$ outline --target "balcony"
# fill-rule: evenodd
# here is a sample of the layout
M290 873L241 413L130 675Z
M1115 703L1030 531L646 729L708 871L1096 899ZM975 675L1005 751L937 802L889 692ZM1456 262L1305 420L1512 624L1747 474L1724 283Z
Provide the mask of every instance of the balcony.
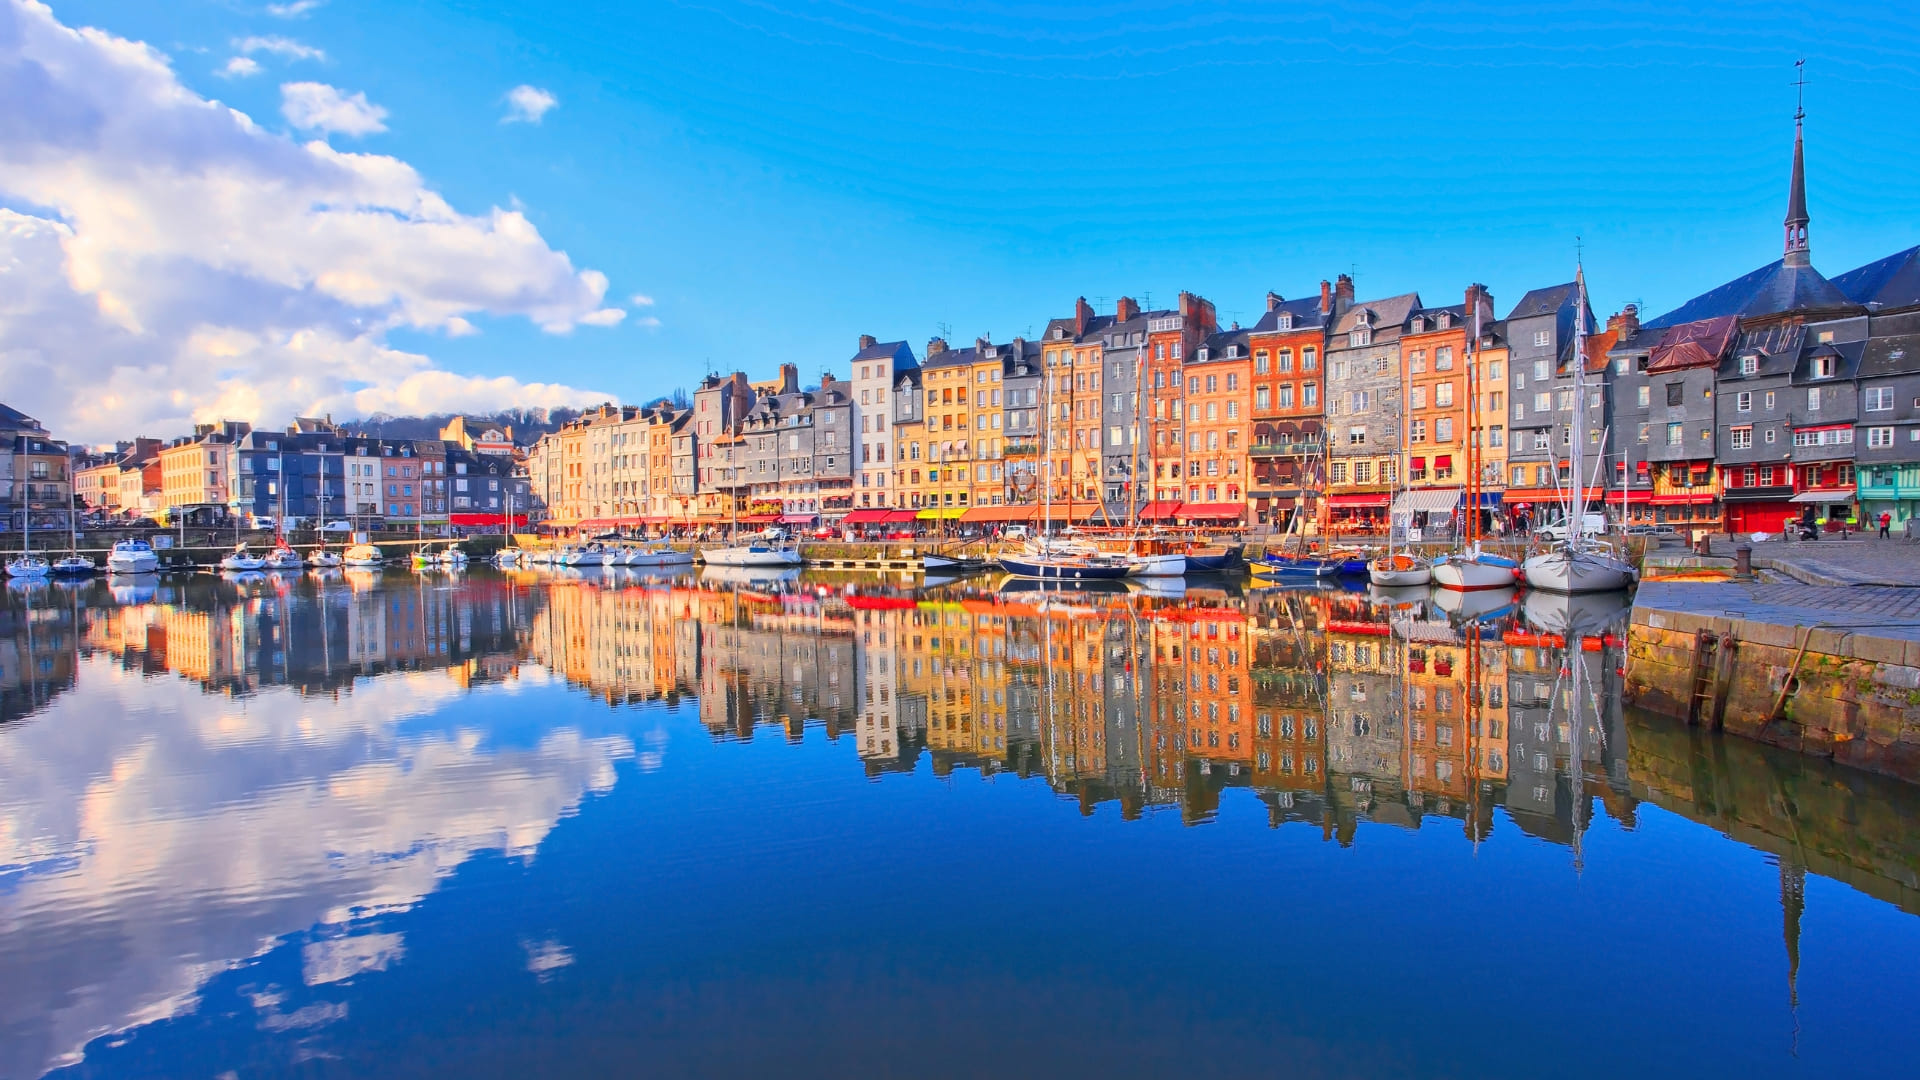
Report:
M1037 456L1040 451L1037 443L1027 442L1009 442L1004 445L1003 456L1008 457L1028 457Z
M1325 444L1320 440L1303 440L1299 441L1280 441L1256 442L1249 444L1248 451L1251 456L1311 456L1320 454Z

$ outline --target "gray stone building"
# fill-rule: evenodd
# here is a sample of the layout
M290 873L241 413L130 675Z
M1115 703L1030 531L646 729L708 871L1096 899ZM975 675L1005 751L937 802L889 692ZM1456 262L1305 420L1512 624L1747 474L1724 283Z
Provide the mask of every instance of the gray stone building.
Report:
M850 395L853 402L853 423L858 431L856 502L859 507L891 507L900 505L893 470L894 387L900 377L918 366L912 349L905 341L879 342L869 334L859 338L859 348L849 361Z
M861 442L854 427L855 409L848 385L825 373L819 389L809 395L815 435L814 440L813 482L815 490L812 506L797 513L818 513L824 523L832 523L854 508L855 500L855 465Z
M1737 320L1728 316L1635 333L1636 338L1657 336L1643 369L1631 376L1631 396L1616 374L1617 408L1633 412L1621 422L1636 463L1645 462L1650 481L1648 498L1654 521L1692 532L1717 530L1724 519L1714 472L1716 449L1718 372L1737 335Z
M1332 520L1385 519L1389 502L1386 486L1393 480L1402 411L1400 337L1411 313L1423 306L1417 293L1411 293L1354 304L1341 311L1328 338L1326 392L1327 490Z
M1536 524L1544 524L1558 517L1557 501L1572 482L1569 460L1573 424L1575 319L1582 319L1587 333L1595 329L1592 311L1580 308L1576 282L1530 290L1507 315L1509 416L1510 429L1506 501L1510 509L1527 505ZM1609 370L1604 365L1588 363L1586 437L1583 453L1589 497L1604 495L1614 456L1607 434L1612 424Z
M1790 380L1798 359L1802 327L1796 323L1775 323L1741 331L1728 355L1721 362L1716 381L1716 458L1721 471L1724 524L1729 532L1778 531L1786 520L1799 516L1793 505L1792 426L1790 419Z
M1658 345L1665 331L1641 326L1636 305L1627 304L1622 312L1608 318L1607 331L1612 340L1606 353L1613 404L1613 445L1619 456L1611 463L1613 479L1609 500L1611 507L1619 507L1623 491L1628 507L1627 520L1638 522L1652 521L1652 469L1648 459L1652 434L1652 384L1648 372L1654 346Z
M760 513L799 514L815 512L809 509L813 501L815 433L809 395L797 392L764 394L743 420L740 434L745 444L745 466L748 478L747 511Z
M1895 523L1909 523L1920 511L1920 309L1892 315L1873 317L1858 375L1859 429L1855 442L1858 487L1863 521L1887 513Z
M1042 361L1040 344L1016 337L1006 350L1002 381L1004 390L1003 423L1006 466L1007 504L1031 504L1040 498L1038 467L1041 424L1040 406Z
M1136 479L1147 467L1146 448L1139 444L1143 434L1139 409L1141 377L1145 374L1148 353L1147 326L1150 315L1142 313L1133 299L1124 296L1117 302L1114 320L1099 332L1106 371L1102 385L1101 476L1102 496L1109 520L1123 523L1131 519L1136 501L1143 505L1150 488Z
M1855 436L1860 407L1856 380L1867 339L1868 317L1855 317L1806 324L1801 351L1791 374L1788 419L1793 428L1792 451L1795 470L1795 493L1792 499L1803 520L1856 520Z

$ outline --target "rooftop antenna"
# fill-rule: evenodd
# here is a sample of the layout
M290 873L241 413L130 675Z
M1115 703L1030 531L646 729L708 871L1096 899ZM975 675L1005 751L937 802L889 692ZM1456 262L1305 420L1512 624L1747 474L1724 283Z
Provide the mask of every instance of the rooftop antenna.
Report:
M952 336L952 329L950 323L943 321L936 324L936 327L942 340L950 341Z
M1151 298L1151 293L1148 289L1140 292L1142 310L1153 310L1153 306Z

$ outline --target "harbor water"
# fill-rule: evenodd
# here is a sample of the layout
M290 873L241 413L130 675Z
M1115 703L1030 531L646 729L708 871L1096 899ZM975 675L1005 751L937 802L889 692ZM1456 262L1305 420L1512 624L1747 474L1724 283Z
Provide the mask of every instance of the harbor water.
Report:
M1622 703L1624 600L1255 588L1234 580L1076 591L1007 581L601 570L501 573L477 566L465 574L338 571L7 585L0 615L0 1077L419 1077L1913 1076L1920 1051L1920 788L1639 714Z

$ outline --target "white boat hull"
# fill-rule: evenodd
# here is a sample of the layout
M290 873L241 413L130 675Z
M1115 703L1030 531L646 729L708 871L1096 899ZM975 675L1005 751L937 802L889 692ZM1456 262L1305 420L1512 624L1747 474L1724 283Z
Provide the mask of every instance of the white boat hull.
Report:
M36 558L18 558L5 564L8 577L23 579L36 579L48 577L51 567L45 560Z
M1516 583L1513 567L1460 559L1449 559L1434 564L1431 570L1431 580L1442 588L1451 591L1473 591L1512 588Z
M313 555L309 561L312 567L318 569L338 568L342 563L339 555L328 552L320 552Z
M796 567L802 564L798 549L787 548L783 549L743 547L713 548L702 554L707 565L729 567Z
M159 566L158 556L150 552L135 554L114 553L110 555L107 562L107 569L110 574L127 575L155 573Z
M265 559L250 557L238 557L230 556L221 560L220 567L223 571L236 572L258 571L266 567Z
M1623 591L1631 587L1636 576L1632 567L1614 558L1589 552L1554 551L1529 558L1522 566L1525 579L1529 587L1559 593L1599 593Z
M1383 588L1415 588L1428 585L1433 581L1433 572L1429 567L1419 566L1407 569L1386 569L1376 566L1369 566L1369 579L1371 584Z
M1141 578L1160 577L1183 577L1187 570L1187 561L1184 554L1172 554L1168 555L1128 555L1128 576Z

